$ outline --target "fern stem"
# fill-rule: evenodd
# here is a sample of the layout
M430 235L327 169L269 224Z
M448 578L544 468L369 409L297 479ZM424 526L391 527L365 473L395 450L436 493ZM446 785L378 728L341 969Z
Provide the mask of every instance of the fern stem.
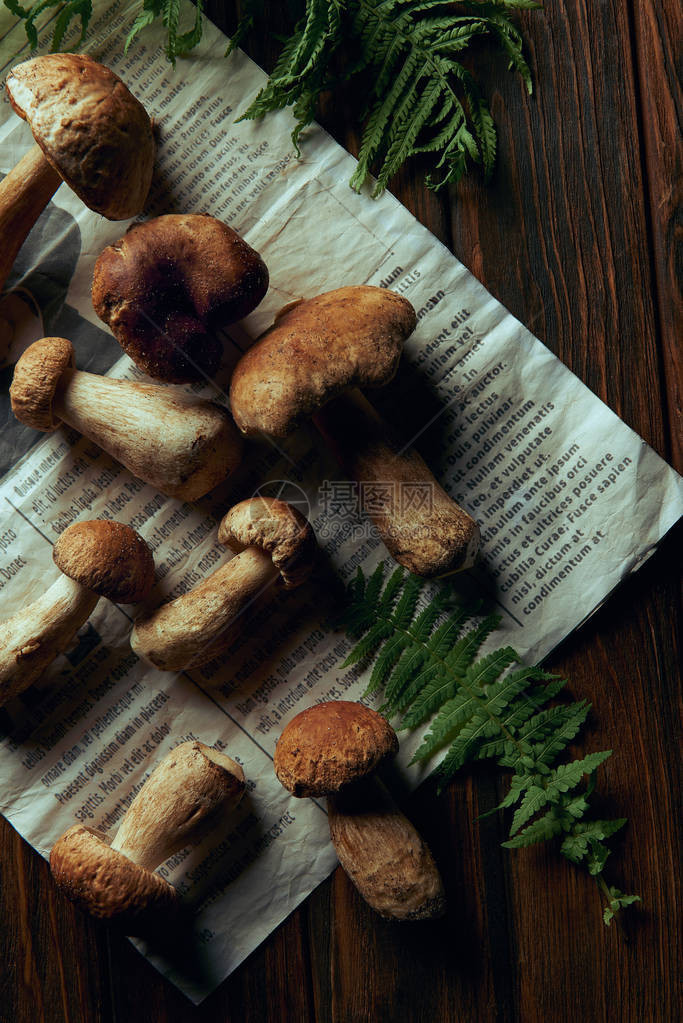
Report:
M608 906L612 901L612 895L602 873L600 873L594 876L600 892ZM629 943L629 938L621 918L621 910L615 909L612 917L624 942L627 944Z

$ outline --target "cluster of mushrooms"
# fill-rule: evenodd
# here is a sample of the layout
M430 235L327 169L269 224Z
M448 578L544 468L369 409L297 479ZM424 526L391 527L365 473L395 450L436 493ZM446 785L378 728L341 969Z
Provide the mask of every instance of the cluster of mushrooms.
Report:
M347 473L357 484L427 484L433 499L416 509L389 504L371 516L393 558L417 575L435 577L465 569L475 561L479 544L478 524L443 491L418 453L402 447L362 392L388 384L397 372L403 345L417 323L411 303L392 291L370 286L345 287L287 305L235 365L230 384L230 409L170 387L210 379L219 367L223 350L215 331L247 316L265 296L270 278L263 260L234 230L207 214L174 214L139 222L100 254L95 266L92 291L94 309L139 368L159 384L113 380L77 370L69 339L45 337L29 346L16 364L10 395L16 418L37 430L53 431L64 422L87 437L142 480L173 498L194 502L229 477L243 458L244 437L284 438L310 418ZM116 75L85 55L52 53L13 68L6 85L12 108L30 123L37 145L0 184L0 228L12 241L0 255L1 287L21 244L61 181L65 181L86 205L112 221L140 215L153 177L154 137L148 114ZM331 836L343 866L365 899L384 916L418 920L444 911L443 885L429 850L372 772L399 748L395 734L382 716L358 703L332 702L308 708L288 723L274 753L277 777L294 796L327 796ZM178 904L177 894L154 869L176 851L200 840L243 796L242 768L226 755L195 741L174 748L156 768L131 806L115 838L108 844L88 828L77 824L58 840L50 856L54 876L64 891L96 916L118 920L131 931ZM295 588L309 576L316 543L309 521L286 502L260 497L239 502L222 518L217 535L236 555L190 592L154 609L144 605L134 622L130 643L137 654L161 670L182 671L209 661L228 649L254 601L273 587ZM81 521L64 530L53 550L61 576L38 600L0 625L0 707L40 678L54 658L66 649L101 597L138 605L148 599L154 580L153 555L142 537L127 525L110 521Z

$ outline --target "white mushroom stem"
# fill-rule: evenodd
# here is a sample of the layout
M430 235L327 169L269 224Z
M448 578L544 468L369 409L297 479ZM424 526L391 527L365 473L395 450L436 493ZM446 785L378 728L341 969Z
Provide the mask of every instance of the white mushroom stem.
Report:
M331 839L343 868L368 904L384 917L400 920L418 920L441 916L445 910L445 897L442 879L429 849L415 828L398 807L381 781L374 776L358 783L347 793L328 797L328 816Z
M209 661L227 649L256 599L276 581L280 572L273 564L271 556L252 545L240 553L189 592L164 605L153 612L136 620L131 637L131 646L138 655L159 669L180 671Z
M67 649L75 634L88 618L99 600L99 595L61 573L57 581L37 600L0 625L0 707L27 688L40 677L57 655Z
M372 519L383 541L395 559L415 574L427 577L441 576L469 568L476 560L481 532L475 520L444 491L420 455L412 448L403 446L392 437L390 429L359 390L354 389L328 403L314 417L314 421L347 474L364 487L365 509Z
M110 846L140 866L152 871L180 849L199 843L217 823L220 816L229 812L239 803L244 791L244 774L242 768L228 756L199 742L184 742L166 756L151 775L129 808Z
M45 158L39 146L35 144L0 183L0 236L2 243L0 250L0 291L3 286L18 253L31 229L62 181L61 177Z
M53 401L55 415L95 442L137 476L170 496L189 501L198 499L227 477L240 459L241 443L229 414L212 402L182 394L166 386L116 380L76 370L66 369L60 379Z

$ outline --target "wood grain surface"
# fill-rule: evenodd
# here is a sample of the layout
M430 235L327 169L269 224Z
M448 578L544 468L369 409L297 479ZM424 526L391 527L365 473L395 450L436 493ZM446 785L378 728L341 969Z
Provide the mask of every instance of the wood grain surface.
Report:
M555 652L548 667L571 676L571 693L594 704L581 748L615 750L600 774L605 814L630 818L609 865L609 882L642 895L642 906L629 913L626 936L603 926L597 887L549 847L504 851L505 822L496 816L472 823L506 791L503 777L496 770L467 770L440 799L427 784L412 797L407 809L428 840L444 874L450 901L449 917L437 924L391 925L368 910L339 869L197 1010L128 944L85 918L53 890L47 866L4 820L0 821L0 1019L5 1023L228 1021L235 1023L394 1021L402 1023L615 1021L671 1023L681 1016L678 856L680 717L680 528L590 621ZM499 130L499 159L488 187L474 176L450 192L428 193L419 165L405 169L391 185L395 194L527 326L663 457L681 471L680 282L680 88L675 62L681 51L681 9L678 0L557 0L544 11L520 15L536 86L531 99L500 57L491 54L486 86ZM357 144L347 95L329 97L320 118L336 138L353 151ZM271 66L278 44L271 38L249 38L245 49L264 66ZM227 32L234 24L234 4L213 0L207 12ZM273 33L282 7L273 2Z

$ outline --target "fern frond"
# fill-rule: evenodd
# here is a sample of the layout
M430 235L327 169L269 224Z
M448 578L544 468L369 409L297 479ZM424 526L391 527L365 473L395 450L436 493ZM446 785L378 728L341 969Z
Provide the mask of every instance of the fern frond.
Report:
M541 6L530 0L476 0L304 0L302 15L292 28L270 77L240 119L254 119L290 106L296 120L291 139L298 154L300 134L312 121L321 94L363 74L367 107L362 117L362 135L358 165L349 184L359 191L374 167L378 178L372 194L377 196L405 161L419 154L431 154L432 168L424 180L433 189L458 180L471 164L482 164L485 176L490 178L496 155L496 132L488 104L473 76L459 60L477 37L488 37L506 54L511 68L517 69L530 92L532 83L521 34L511 18L514 12ZM196 1L193 23L184 33L180 28L185 0L139 0L139 8L125 42L126 52L143 30L160 20L167 30L166 56L172 64L195 48L202 38L203 0ZM53 34L53 50L59 49L74 18L81 18L81 43L92 15L92 0L39 0L26 8L17 0L2 0L7 9L23 21L30 46L37 47L37 18L48 8L59 7ZM264 0L244 0L238 25L225 53L231 54L261 17L267 26Z
M79 18L81 31L79 39L74 43L73 49L77 49L83 41L86 35L92 13L92 0L39 0L26 8L16 0L3 0L4 6L24 23L24 29L28 42L33 50L38 46L38 36L37 19L47 10L56 7L60 8L54 25L51 46L51 51L55 52L60 49L65 35L74 19Z
M508 792L491 813L515 807L507 847L516 848L562 836L561 852L573 862L583 864L598 880L603 896L618 909L629 896L610 896L601 874L610 851L605 840L622 827L625 821L586 820L598 768L612 753L603 750L563 764L556 761L579 732L591 706L585 701L547 706L562 692L567 680L532 665L513 666L521 659L512 647L501 648L476 659L483 643L498 625L500 616L490 614L480 618L481 606L456 603L447 584L437 590L415 577L396 570L384 585L381 567L366 581L360 576L348 588L351 604L344 616L359 640L346 663L356 663L376 653L367 693L384 689L384 711L402 714L402 728L413 728L432 720L410 763L428 761L440 752L444 757L432 772L440 792L467 761L491 759L513 770Z

